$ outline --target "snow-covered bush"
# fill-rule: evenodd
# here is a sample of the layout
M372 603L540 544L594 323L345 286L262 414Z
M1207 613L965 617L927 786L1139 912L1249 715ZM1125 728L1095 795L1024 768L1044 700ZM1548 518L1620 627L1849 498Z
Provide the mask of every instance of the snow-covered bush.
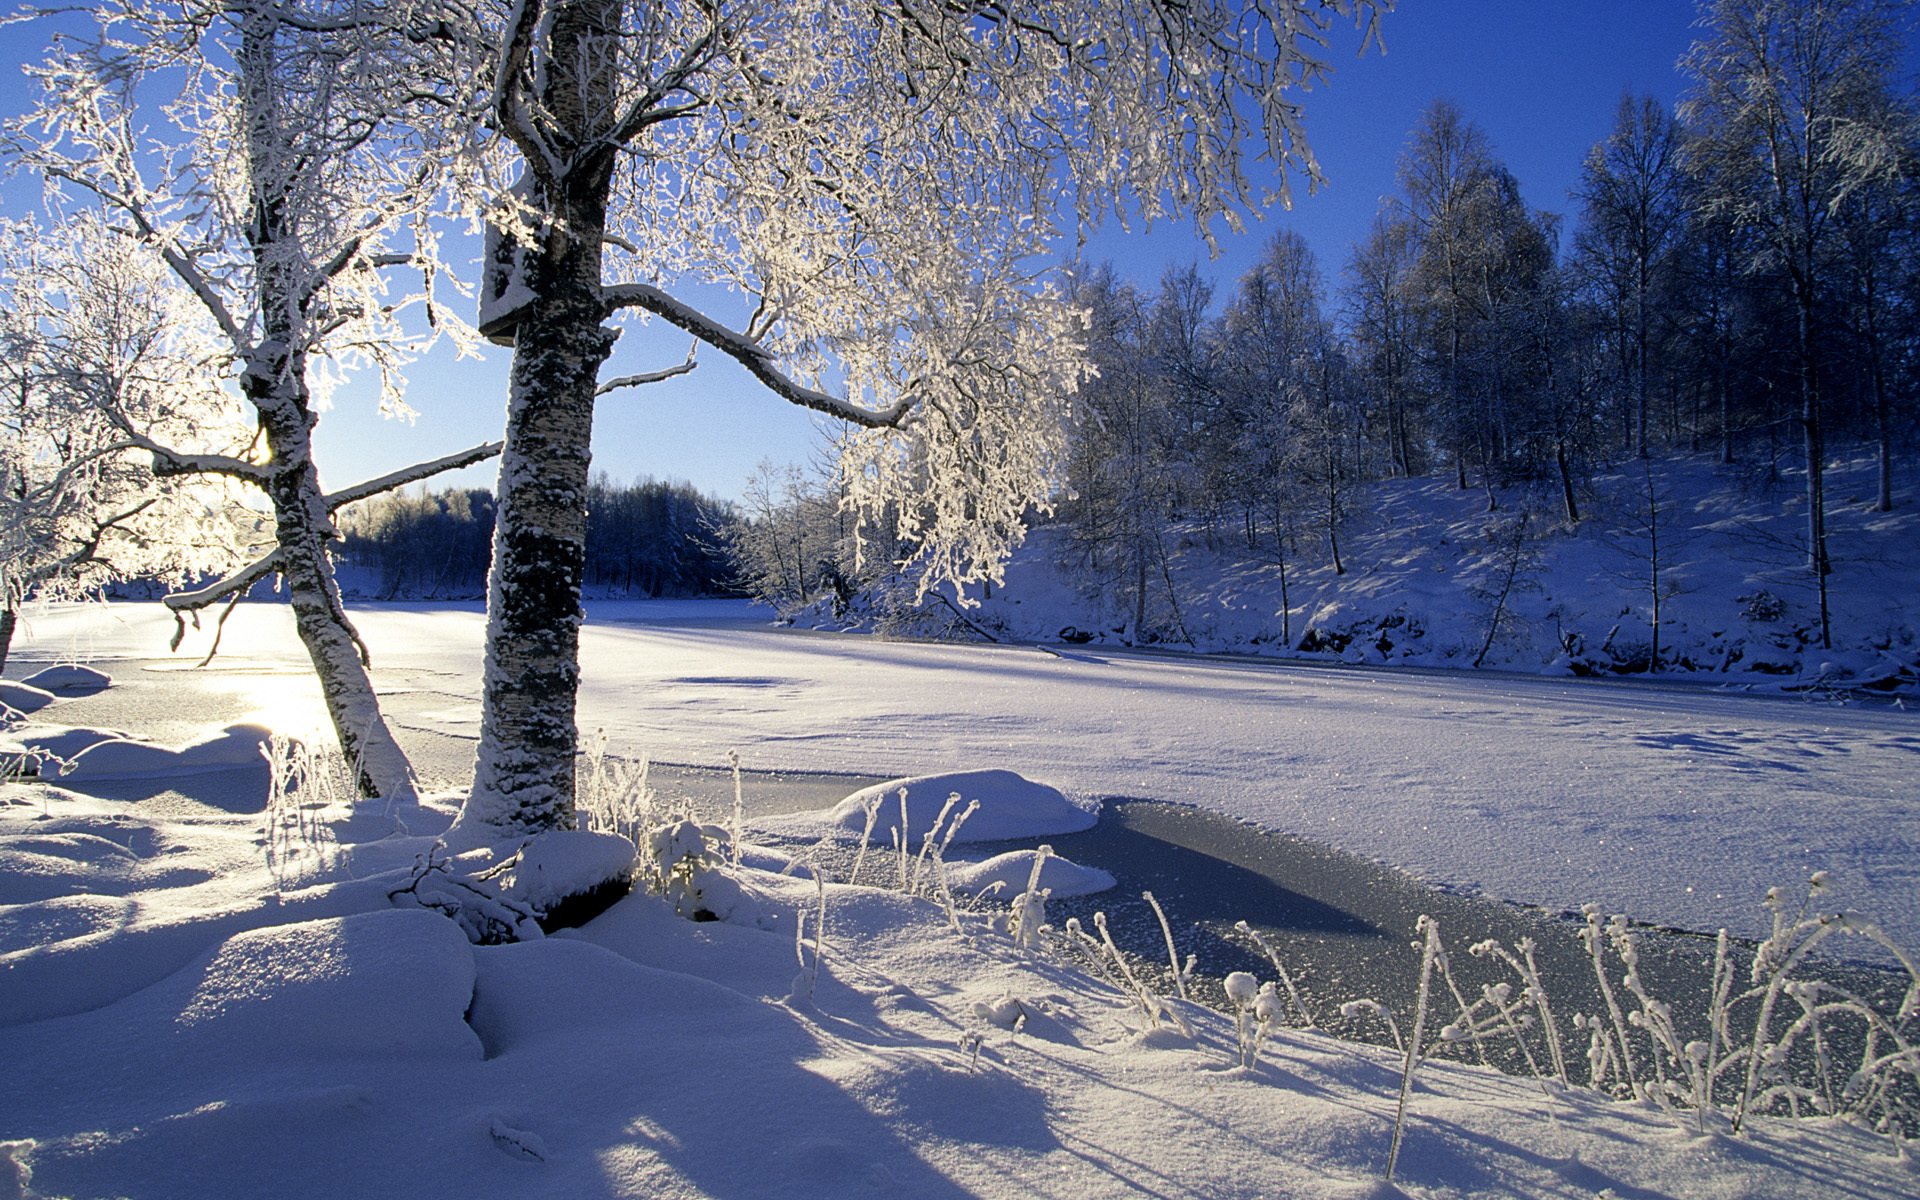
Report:
M729 864L733 840L727 829L677 814L654 826L647 834L641 862L650 890L672 902L677 913L696 920L711 919L712 914L704 903L704 876Z

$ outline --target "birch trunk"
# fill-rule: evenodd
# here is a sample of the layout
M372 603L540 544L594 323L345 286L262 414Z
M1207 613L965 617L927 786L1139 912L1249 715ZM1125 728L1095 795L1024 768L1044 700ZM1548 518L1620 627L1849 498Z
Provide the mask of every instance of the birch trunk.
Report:
M353 766L360 795L406 802L416 798L412 769L380 711L357 633L345 613L326 548L334 533L311 453L311 423L298 362L269 374L250 374L244 383L259 412L273 464L267 490L273 506L281 575L287 586L296 628L319 680L326 709L346 761Z
M595 132L615 105L615 61L604 48L618 39L623 0L570 0L553 8L548 69L539 85L548 137L578 149L569 162L533 182L546 221L523 260L524 284L532 299L512 326L514 350L489 589L482 723L474 783L456 825L457 837L492 841L574 827L578 653L592 423L600 369L618 334L606 326L602 252L616 147Z

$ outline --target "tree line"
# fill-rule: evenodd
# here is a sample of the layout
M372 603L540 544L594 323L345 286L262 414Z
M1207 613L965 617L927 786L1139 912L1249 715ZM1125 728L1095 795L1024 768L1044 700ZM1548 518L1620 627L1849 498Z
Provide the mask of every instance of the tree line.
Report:
M1704 7L1708 32L1680 63L1691 87L1675 110L1643 95L1622 97L1609 134L1584 155L1571 232L1556 215L1530 208L1486 133L1451 101L1433 102L1409 133L1398 162L1398 188L1331 279L1298 233L1276 233L1254 266L1223 289L1190 265L1145 286L1099 264L1078 268L1074 286L1096 372L1075 395L1059 510L1079 577L1118 621L1145 636L1180 637L1180 616L1167 565L1177 524L1274 563L1284 611L1292 567L1303 558L1345 572L1341 541L1353 489L1366 481L1444 472L1497 507L1500 488L1531 484L1571 526L1585 518L1591 477L1604 466L1663 452L1710 453L1790 487L1807 515L1800 553L1819 586L1821 639L1829 638L1824 472L1832 443L1868 444L1880 461L1874 505L1891 509L1895 468L1911 456L1920 401L1920 107L1899 68L1905 9L1892 4L1729 0ZM784 506L752 505L773 543L849 544L830 523L832 482L806 489L786 480ZM760 576L763 591L790 604L854 574L851 554L813 549Z
M723 530L734 517L734 506L684 483L647 478L621 485L601 471L589 483L583 586L597 594L654 598L735 594L734 567L723 546ZM349 584L381 598L436 598L484 596L497 514L493 493L485 489L444 489L430 492L390 493L357 505L343 513L341 553Z

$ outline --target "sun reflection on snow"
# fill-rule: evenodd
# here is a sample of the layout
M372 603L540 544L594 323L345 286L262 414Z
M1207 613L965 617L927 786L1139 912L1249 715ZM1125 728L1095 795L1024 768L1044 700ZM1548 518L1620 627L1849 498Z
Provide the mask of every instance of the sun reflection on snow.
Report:
M260 724L289 737L307 739L330 732L331 725L317 680L310 672L281 674L249 672L243 675L212 675L205 678L205 683L230 695L237 713L233 721Z

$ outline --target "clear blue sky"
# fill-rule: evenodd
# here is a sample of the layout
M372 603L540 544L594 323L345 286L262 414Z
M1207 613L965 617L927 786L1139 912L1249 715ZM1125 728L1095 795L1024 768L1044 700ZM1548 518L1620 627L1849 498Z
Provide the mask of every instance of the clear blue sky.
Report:
M1292 212L1274 211L1239 236L1223 237L1221 258L1211 262L1188 226L1170 224L1129 234L1110 227L1097 232L1089 252L1143 285L1152 286L1168 266L1196 262L1223 294L1276 228L1296 228L1311 243L1330 282L1336 280L1352 244L1363 237L1382 197L1394 192L1395 161L1418 114L1436 97L1448 96L1487 133L1534 207L1574 216L1569 196L1587 148L1606 134L1623 91L1648 92L1671 104L1684 85L1673 64L1695 36L1692 0L1404 0L1384 21L1386 52L1355 58L1356 37L1336 42L1332 84L1306 97L1308 129L1329 184L1312 196L1299 189ZM758 460L807 461L819 439L812 416L775 398L712 354L685 380L603 398L594 430L595 467L622 481L645 475L686 480L711 493L735 497ZM507 351L495 351L483 363L431 359L416 370L409 393L419 418L409 426L378 417L368 389L345 389L318 429L318 455L328 486L341 485L497 436L503 424ZM631 330L608 367L621 374L668 365L684 354L685 339ZM32 26L0 28L4 57L17 63L38 48L42 34ZM25 103L25 90L11 79L0 85L0 105L15 112ZM444 479L470 486L490 486L492 470L477 467ZM22 191L16 182L6 196L17 205Z

